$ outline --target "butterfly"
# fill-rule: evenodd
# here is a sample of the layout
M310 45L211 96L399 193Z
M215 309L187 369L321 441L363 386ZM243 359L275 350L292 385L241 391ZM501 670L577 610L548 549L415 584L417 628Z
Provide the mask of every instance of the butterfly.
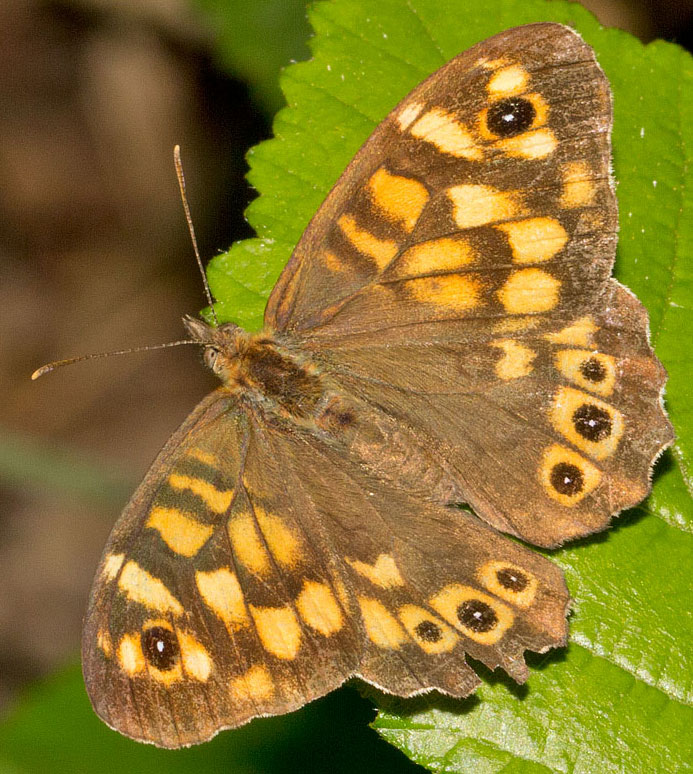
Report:
M267 301L264 330L250 335L231 322L214 326L188 316L183 323L222 385L203 400L166 444L114 527L96 574L83 633L83 672L94 709L108 725L133 738L169 748L190 745L257 717L290 712L355 677L405 698L431 690L464 698L480 683L465 657L502 669L520 683L528 677L524 650L540 652L566 644L569 594L559 567L505 534L547 548L604 529L615 514L641 501L649 491L653 462L674 437L661 400L666 374L649 345L647 312L633 294L610 277L617 241L617 208L610 168L611 92L590 46L566 26L544 22L508 30L462 53L427 79L392 110L349 164L308 227Z

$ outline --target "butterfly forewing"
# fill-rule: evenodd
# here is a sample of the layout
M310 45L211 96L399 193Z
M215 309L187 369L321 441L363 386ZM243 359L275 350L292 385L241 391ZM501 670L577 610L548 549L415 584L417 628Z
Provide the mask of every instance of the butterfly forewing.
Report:
M273 327L325 339L443 320L467 322L455 329L457 340L491 335L494 322L569 310L576 312L594 302L610 272L616 244L616 205L609 173L611 108L609 86L589 47L574 32L560 25L544 24L512 29L463 53L420 85L383 121L346 170L305 233L267 305L266 322Z

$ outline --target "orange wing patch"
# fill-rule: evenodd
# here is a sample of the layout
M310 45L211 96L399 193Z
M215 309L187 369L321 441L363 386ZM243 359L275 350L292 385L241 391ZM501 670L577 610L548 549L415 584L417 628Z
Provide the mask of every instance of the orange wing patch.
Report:
M349 215L342 215L337 221L340 228L348 240L358 251L372 259L379 270L383 270L397 254L399 248L396 242L392 240L380 239L368 231L360 228L353 217Z
M447 194L453 205L453 218L460 229L472 228L511 219L524 214L524 206L520 203L520 191L502 191L493 187L484 185L463 184L449 188Z
M550 260L563 249L569 238L567 233L563 227L556 219L549 217L538 217L496 225L496 229L502 231L506 236L512 252L514 263L536 263Z
M396 277L415 277L436 272L450 272L458 270L471 263L477 258L475 252L470 244L461 237L443 237L414 245L403 253L394 266Z
M196 584L204 602L224 623L228 629L233 630L246 626L250 623L244 600L244 596L237 576L228 569L223 567L209 572L197 571L195 575Z
M150 513L145 526L157 531L162 539L173 552L188 558L194 557L211 536L213 532L213 527L199 522L194 514L187 514L175 508L166 508L159 506L155 506Z
M595 184L589 163L583 161L566 162L561 168L563 187L560 203L563 208L573 208L590 205L596 192Z
M495 368L495 372L499 379L506 381L526 376L532 371L532 363L537 355L530 348L511 339L505 339L492 342L490 345L503 351L503 355L496 363Z
M456 312L464 312L477 307L481 304L481 294L485 285L477 275L469 274L451 274L445 275L422 277L406 281L402 283L403 288L414 297L417 301L435 306L445 310Z
M290 660L295 658L301 645L301 629L291 605L287 604L281 607L260 607L250 606L250 610L253 617L258 634L265 650L280 659Z
M392 174L381 167L369 178L368 187L375 205L382 211L387 218L396 222L407 232L411 232L415 226L429 198L429 194L425 186L416 180L410 178Z
M559 301L560 280L540 269L523 269L512 273L497 294L506 311L510 314L529 314L547 312L555 308Z

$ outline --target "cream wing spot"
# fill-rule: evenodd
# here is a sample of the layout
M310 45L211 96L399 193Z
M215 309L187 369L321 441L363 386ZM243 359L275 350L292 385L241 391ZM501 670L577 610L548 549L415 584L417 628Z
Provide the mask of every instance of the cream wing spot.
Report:
M177 616L182 615L184 610L182 605L169 590L162 581L141 568L136 562L130 560L124 566L118 581L118 586L129 599L161 614L171 613Z
M204 602L224 623L228 628L233 630L250 624L250 622L245 604L244 597L240 584L236 575L226 568L220 568L209 572L197 571L195 575L196 584Z
M340 630L344 624L342 611L330 588L326 584L313 581L306 580L296 600L296 606L300 616L306 624L324 636L330 636Z
M157 531L162 539L174 553L190 558L196 554L213 534L213 526L201 524L193 514L187 514L175 508L167 508L159 506L155 506L150 513L145 526Z
M501 68L496 71L490 79L487 85L487 90L492 97L507 96L518 94L526 91L529 83L529 74L524 68L517 64Z
M394 558L390 555L383 553L378 556L374 564L370 564L357 560L347 559L348 564L359 574L378 587L385 589L393 588L404 585L404 581L400 573Z
M438 151L460 158L470 160L479 161L483 159L483 151L477 144L472 134L456 119L454 115L439 107L433 107L416 120L409 130L412 136L435 146Z
M512 314L530 314L550 311L556 307L559 301L561 281L547 272L539 269L532 268L518 270L512 273L497 294L507 313Z
M258 634L265 650L280 659L290 660L295 658L301 645L301 629L292 607L288 604L282 607L256 607L250 604L250 610L253 617Z
M367 597L357 597L366 633L371 642L382 649L398 650L404 643L408 641L408 637L401 625L382 603L376 599Z
M491 346L500 349L504 355L495 363L495 372L499 379L506 381L526 376L533 371L532 363L537 355L530 348L511 339L505 339L491 342Z
M513 262L518 263L536 263L550 260L564 248L569 238L567 232L556 219L548 217L540 217L496 225L495 228L505 234L513 254Z
M125 554L121 553L121 554L108 554L104 560L102 576L106 581L111 581L115 579L125 559Z
M181 652L182 667L186 675L200 682L206 682L211 674L213 664L210 655L204 646L190 633L183 631L179 631L178 636Z
M482 57L477 60L476 65L483 68L487 70L496 70L503 67L507 66L511 63L506 58L489 59L486 57Z
M460 229L472 228L513 218L523 214L524 210L520 200L520 193L516 191L504 191L485 185L464 184L449 188L447 194L453 205L453 215L455 222Z
M395 119L401 130L406 131L413 121L417 118L424 108L423 104L417 103L411 103L400 110Z
M168 478L169 485L175 489L182 490L188 490L199 496L212 511L221 514L227 511L231 503L233 496L233 490L219 490L214 485L203 479L176 473L172 473Z
M113 654L113 644L111 636L107 629L99 629L97 636L97 645L100 649L106 658L110 659Z
M374 203L388 219L400 224L406 232L412 232L429 198L428 192L425 186L416 180L407 177L391 174L385 169L381 167L369 178L368 187Z
M558 146L558 141L553 131L547 128L536 129L517 136L505 139L496 143L496 147L507 155L532 160L545 158L553 154Z
M146 669L146 662L142 650L139 637L131 634L125 634L120 641L117 650L117 659L120 666L127 675L133 676L142 672Z

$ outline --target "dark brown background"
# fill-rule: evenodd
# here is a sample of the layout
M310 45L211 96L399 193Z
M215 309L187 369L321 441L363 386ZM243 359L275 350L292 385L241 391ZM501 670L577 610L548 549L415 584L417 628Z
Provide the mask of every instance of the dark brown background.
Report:
M204 306L201 282L194 265L172 165L172 145L182 144L190 200L203 256L210 257L249 233L241 214L251 195L243 180L245 150L269 133L269 121L243 84L213 66L214 31L186 0L90 0L74 1L4 0L0 9L0 710L22 684L77 656L82 616L93 572L111 525L160 445L214 383L191 348L108 359L70 367L33 383L28 378L35 367L54 358L173 340L183 335L179 318ZM605 24L623 27L647 40L659 36L689 44L693 30L693 0L592 0L584 2Z

